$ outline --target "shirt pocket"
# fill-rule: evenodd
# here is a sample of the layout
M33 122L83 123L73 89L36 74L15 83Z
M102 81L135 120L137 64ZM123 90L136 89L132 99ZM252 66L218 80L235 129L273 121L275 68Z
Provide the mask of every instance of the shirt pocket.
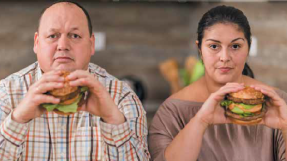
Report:
M77 156L75 158L79 159L80 160L101 160L102 156L102 149L104 148L100 147L103 145L102 142L100 130L100 129L99 125L98 127L81 127L77 128L76 132L75 139L73 147Z

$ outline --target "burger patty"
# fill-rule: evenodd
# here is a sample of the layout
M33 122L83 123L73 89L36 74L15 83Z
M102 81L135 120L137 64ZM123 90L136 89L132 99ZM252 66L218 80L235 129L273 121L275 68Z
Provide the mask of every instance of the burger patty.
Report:
M254 120L258 118L262 118L265 114L267 111L268 110L264 107L263 107L261 112L257 114L254 113L254 116L246 116L244 117L238 114L233 113L233 112L228 109L226 109L225 115L234 119L245 121L249 121Z
M77 96L80 92L81 91L80 88L77 88L77 90L71 93L64 96L53 96L60 99L60 102L62 102L73 98Z
M252 105L261 104L265 102L266 101L262 98L256 99L246 99L236 98L228 95L227 98L227 99L232 101L236 103L242 103Z

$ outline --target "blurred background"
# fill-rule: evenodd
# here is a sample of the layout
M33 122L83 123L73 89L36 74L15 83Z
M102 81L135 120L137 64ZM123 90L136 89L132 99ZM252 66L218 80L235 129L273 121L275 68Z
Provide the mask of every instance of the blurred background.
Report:
M159 65L167 60L173 59L179 69L184 68L185 63L187 58L191 56L197 59L197 50L195 45L197 24L202 15L208 10L213 7L222 4L235 6L243 11L247 17L251 26L253 37L253 48L248 59L249 64L253 70L257 79L271 85L281 89L287 91L287 9L287 2L263 1L259 0L249 1L216 1L212 0L208 1L170 0L143 0L139 1L105 0L100 1L92 0L78 1L89 11L93 25L93 30L96 36L96 53L92 58L92 62L104 68L111 74L121 79L129 81L142 99L150 121L153 115L160 105L171 93L171 87L169 83L163 76L159 69ZM37 29L38 20L41 10L48 4L52 2L47 0L23 1L2 1L0 3L0 77L1 79L23 68L36 61L36 57L33 51L33 41L34 33ZM182 85L183 80L179 80Z

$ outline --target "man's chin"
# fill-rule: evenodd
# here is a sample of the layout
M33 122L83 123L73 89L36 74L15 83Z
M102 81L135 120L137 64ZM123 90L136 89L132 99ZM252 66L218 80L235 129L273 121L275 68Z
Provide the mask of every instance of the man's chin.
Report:
M71 64L61 64L52 69L53 70L68 71L72 72L73 71L77 70L74 63L73 65Z

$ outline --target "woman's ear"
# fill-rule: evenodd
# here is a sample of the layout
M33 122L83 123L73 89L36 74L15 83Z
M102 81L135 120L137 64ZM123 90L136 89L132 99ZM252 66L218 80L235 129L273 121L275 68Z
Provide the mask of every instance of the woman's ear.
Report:
M199 54L201 61L202 59L202 55L201 48L199 46L199 41L197 39L196 42L195 41Z
M195 42L198 50L201 52L200 50L199 41L197 39L196 42Z
M198 49L199 49L199 45L198 47L199 44L199 41L197 39L196 42L195 42Z

